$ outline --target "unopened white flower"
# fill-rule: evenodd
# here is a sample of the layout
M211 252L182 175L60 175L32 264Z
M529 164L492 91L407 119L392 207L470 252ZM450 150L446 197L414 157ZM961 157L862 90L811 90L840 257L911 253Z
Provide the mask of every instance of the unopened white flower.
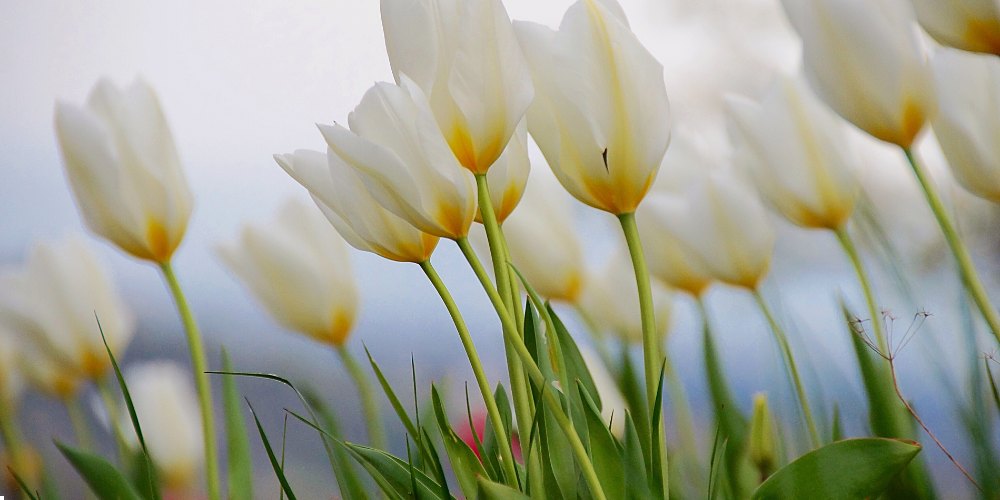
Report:
M412 79L427 95L436 120L450 147L461 164L475 174L486 173L504 150L533 97L531 78L506 11L500 0L381 0L381 10L386 46L396 83L402 84L404 74Z
M32 250L24 267L10 270L0 277L0 321L15 334L36 346L36 350L51 358L65 369L75 372L78 377L96 379L103 377L111 366L101 334L102 330L112 352L117 356L123 352L134 335L134 320L116 292L108 273L81 237L71 237L54 243L39 243Z
M200 475L203 463L203 433L198 402L191 379L187 371L170 362L157 361L130 368L126 378L130 394L149 453L160 474L160 478L169 487L181 489L192 486ZM123 408L118 421L122 429L133 429L128 410ZM125 434L134 449L138 447L138 440L133 432L126 430Z
M951 50L941 50L933 60L940 109L932 122L934 132L958 182L970 192L985 199L1000 203L1000 63L995 56L972 54Z
M626 416L628 407L624 397L611 373L594 351L590 347L580 344L578 348L581 356L595 384L601 403L601 416L605 424L610 427L612 434L620 438L624 436Z
M940 43L963 50L1000 55L1000 3L994 0L912 0L918 19L926 31Z
M530 172L530 164L527 146L527 128L526 121L521 121L503 153L496 161L486 174L491 202L495 212L498 222L502 224L511 214L518 205L524 193ZM477 209L475 221L482 223L480 213Z
M331 126L319 125L332 154L357 172L370 194L385 208L424 232L435 236L458 239L466 236L476 211L474 176L459 165L436 125L425 95L415 83L404 75L400 75L401 84L378 83L367 92L361 102L348 117L350 130L338 124Z
M638 294L634 272L627 251L619 249L603 267L587 277L583 291L579 299L579 306L600 329L632 342L642 342L643 335ZM668 333L672 311L673 294L665 287L657 283L652 283L652 292L656 335L661 338Z
M94 87L84 107L61 102L57 103L55 113L55 127L69 182L84 220L90 229L135 257L161 263L167 262L183 239L192 208L192 196L184 175L169 127L153 89L141 79L121 89L103 78Z
M802 39L805 72L817 95L839 114L874 137L906 148L910 147L934 109L931 76L915 27L915 17L912 7L907 0L782 0L786 13Z
M579 0L568 9L557 32L535 23L515 22L515 29L531 68L537 95L528 113L529 130L555 174L566 189L581 202L613 214L631 213L636 210L655 178L670 138L670 114L661 65L637 39L618 4L612 0Z
M289 175L307 189L315 202L329 221L347 242L359 250L370 252L391 260L403 262L422 262L429 259L438 242L438 238L422 232L381 206L370 194L356 172L332 152L328 155L310 150L298 150L291 154L274 155L275 160Z
M77 397L84 384L85 380L74 366L66 363L61 359L53 356L42 347L33 342L23 342L16 365L31 387L49 396L60 400L67 401Z
M343 345L352 329L358 308L357 286L353 275L347 246L316 207L297 201L288 201L281 207L273 224L245 226L237 240L219 248L219 254L227 266L251 291L275 319L287 328L333 346Z
M701 258L683 243L684 233L687 229L679 222L683 218L689 217L689 204L678 195L662 194L658 193L650 196L648 201L637 213L637 220L641 231L643 248L647 259L651 276L671 287L688 293L696 297L701 295L714 279L702 262Z
M759 103L740 98L730 99L730 116L736 138L735 163L748 171L765 199L790 221L803 227L837 229L844 225L852 213L859 189L859 184L854 173L859 161L844 130L845 124L822 104L800 80L781 76Z

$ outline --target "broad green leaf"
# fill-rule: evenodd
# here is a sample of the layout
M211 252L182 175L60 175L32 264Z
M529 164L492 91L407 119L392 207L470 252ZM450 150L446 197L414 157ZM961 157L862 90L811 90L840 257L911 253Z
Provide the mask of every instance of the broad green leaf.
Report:
M383 451L352 443L345 443L352 454L372 475L379 474L385 479L383 487L388 486L387 492L392 491L406 498L437 499L449 499L441 494L441 486L417 468L412 468L409 463ZM414 484L418 490L411 490Z
M511 484L517 484L514 478L507 478L499 464L499 461L501 456L498 445L498 441L494 432L492 422L487 414L484 429L484 434L480 450L482 450L480 457L483 459L488 459L496 463L495 473L491 474L490 478L504 481ZM509 399L505 390L502 384L498 384L494 394L494 398L501 416L501 424L503 428L509 430L510 441L513 441L513 436L512 417ZM513 447L511 450L513 456Z
M630 412L626 412L624 431L624 448L622 453L624 465L628 471L628 477L626 483L626 499L646 499L652 496L648 487L648 476L646 470L646 464L639 435Z
M649 459L649 445L650 441L648 404L644 388L629 351L628 343L623 341L621 352L621 368L618 382L632 416L636 431L638 435L644 460L648 463Z
M454 431L450 425L447 414L436 388L432 385L432 403L435 415L446 451L459 485L466 497L473 497L477 490L476 480L477 476L487 476L486 471L474 452ZM471 432L475 433L474 427Z
M93 493L100 499L121 500L139 500L143 498L135 489L126 476L105 459L97 455L70 447L58 442L54 442L57 447L86 482Z
M257 428L272 468L280 484L282 493L288 496L288 500L295 500L296 497L287 480L282 466L275 455L269 440L249 400L246 400Z
M754 499L808 498L818 500L876 498L885 491L896 476L900 474L921 450L921 446L915 442L881 438L859 438L842 440L825 446L804 455L777 471L752 494Z
M577 388L584 406L587 422L587 430L589 434L590 452L591 460L604 493L607 498L622 498L626 491L625 481L626 479L622 456L618 444L603 420L600 411L582 383L578 382Z
M239 393L234 376L230 375L225 375L222 382L227 442L227 469L228 498L232 500L253 498L253 468L247 429L243 419ZM229 372L233 371L232 363L227 351L222 349L222 362L223 370Z
M502 484L491 481L485 478L479 477L477 484L478 486L476 498L483 500L530 500L530 497L521 492Z

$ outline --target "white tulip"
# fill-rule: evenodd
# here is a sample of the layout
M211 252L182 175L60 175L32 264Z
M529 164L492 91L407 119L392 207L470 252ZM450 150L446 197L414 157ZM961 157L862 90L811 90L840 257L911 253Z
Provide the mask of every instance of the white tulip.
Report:
M670 137L670 114L661 65L636 38L619 6L614 1L580 0L568 9L557 32L533 23L515 22L515 28L532 70L537 96L528 112L528 128L553 171L567 190L584 204L615 214L633 213L654 181Z
M932 122L934 132L958 182L969 191L982 198L1000 203L1000 62L993 56L972 54L951 50L943 50L936 55L933 61L939 100L939 110Z
M642 237L643 248L647 258L651 276L671 287L688 293L696 297L701 295L714 280L699 256L682 243L686 228L680 223L682 218L690 217L688 204L677 195L661 194L651 195L648 201L636 214Z
M837 229L843 226L852 214L859 187L854 171L859 162L845 131L845 124L822 104L800 80L781 76L759 103L735 98L730 100L730 116L736 138L735 163L749 172L760 192L787 219L803 227Z
M219 255L230 270L237 275L276 320L287 328L309 336L318 341L334 346L343 345L353 327L358 307L358 290L352 271L347 245L315 207L296 201L289 201L281 207L272 224L245 226L237 240L219 248Z
M198 402L190 376L181 367L169 362L157 361L130 368L126 377L136 415L142 427L143 436L152 460L160 473L160 478L168 487L181 489L193 486L201 473L203 462L203 435ZM138 448L138 440L133 432L127 431L134 428L127 410L123 408L118 421L133 448Z
M497 160L486 174L491 202L495 212L498 222L502 224L511 214L518 205L525 191L530 171L530 164L527 147L527 122L523 120L519 125L503 153ZM475 221L482 223L480 213L477 209Z
M1000 4L995 0L912 0L918 19L926 31L940 43L966 51L1000 54Z
M347 242L359 250L370 252L391 260L403 262L422 262L429 259L437 244L438 238L422 232L381 206L369 193L357 173L332 152L327 155L319 152L307 150L297 150L292 154L274 155L275 160L289 175L307 189L315 202L329 221Z
M84 381L79 372L74 366L64 363L62 359L53 356L44 350L45 348L32 342L23 342L16 366L24 376L30 386L47 395L63 401L68 401L76 398L84 385Z
M584 288L579 299L580 308L584 310L597 327L631 342L641 343L643 339L642 325L635 276L628 253L625 249L621 247L603 267L587 277ZM666 288L656 283L652 283L652 297L655 316L655 331L658 337L666 336L669 329L673 298L673 294Z
M440 237L459 239L466 236L476 211L474 179L470 172L459 165L436 125L424 92L404 75L400 75L401 84L378 83L368 91L348 119L350 130L338 124L331 126L319 125L332 154L355 170L374 199L384 207L423 232Z
M486 173L504 150L533 97L531 78L505 9L500 0L381 0L381 11L386 46L396 83L402 84L405 75L411 78L427 95L436 120L450 147L461 164L474 173Z
M71 371L81 378L99 379L105 375L111 366L101 334L102 330L113 353L119 357L134 335L134 320L117 294L107 272L82 238L74 237L55 243L42 243L35 246L23 268L12 270L0 277L0 321L17 335L34 344L37 351L54 360L62 369Z
M817 95L839 114L874 137L906 148L910 147L934 109L931 77L915 26L913 7L905 0L782 0L786 12L802 39L805 72Z
M85 106L81 107L62 102L56 103L55 126L69 181L84 220L90 229L135 257L161 263L167 262L183 239L192 208L192 196L184 176L171 133L154 91L141 79L122 89L106 80L100 80L94 87Z

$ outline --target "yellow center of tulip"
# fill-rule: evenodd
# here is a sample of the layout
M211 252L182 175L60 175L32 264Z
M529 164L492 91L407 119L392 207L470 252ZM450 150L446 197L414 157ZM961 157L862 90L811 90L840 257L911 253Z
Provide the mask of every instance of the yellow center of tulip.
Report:
M973 19L968 22L963 38L969 45L972 50L999 55L1000 55L1000 21L993 19Z
M913 98L907 98L903 106L902 121L897 129L889 128L877 128L871 131L871 135L884 141L895 144L903 148L909 148L923 127L927 117L922 105Z
M149 258L157 262L167 262L176 248L172 243L165 227L161 222L150 217L146 223L146 241L148 246Z

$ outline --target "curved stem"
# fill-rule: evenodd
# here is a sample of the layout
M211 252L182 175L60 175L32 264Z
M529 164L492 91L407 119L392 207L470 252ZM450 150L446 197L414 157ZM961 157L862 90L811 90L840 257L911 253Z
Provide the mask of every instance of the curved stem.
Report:
M509 339L520 359L527 374L539 388L548 405L549 410L569 442L594 499L607 500L591 460L571 421L561 407L561 400L549 388L549 383L532 357L529 350L521 338L517 334L517 329L500 296L466 238L455 240L463 254L481 283L500 319L505 337Z
M346 347L342 345L337 345L336 350L354 383L359 395L362 405L362 409L372 448L386 449L386 440L383 423L377 401L375 400L371 382L357 361Z
M909 149L903 148L905 155L924 193L930 207L956 260L964 284L966 289L973 299L995 337L1000 343L1000 317L992 304L975 268L971 257L961 237L958 233L931 181L921 167L913 152Z
M78 446L85 451L94 451L94 443L92 434L86 418L86 414L83 409L81 403L81 396L67 398L63 400ZM109 421L113 419L115 415L109 415Z
M185 330L200 407L203 430L206 477L209 500L219 500L221 496L219 478L219 468L214 417L214 409L212 401L211 388L207 372L207 361L201 334L186 298L174 273L170 261L159 264L176 305Z
M882 352L888 352L888 347L886 338L883 327L882 316L874 295L873 288L864 267L856 246L846 229L842 227L834 231L841 245L851 262L858 280L862 288L870 315L877 343Z
M509 440L510 433L504 429L502 420L488 380L486 376L469 331L458 307L444 283L429 261L418 263L440 296L452 318L472 368L478 386L481 392L494 433L498 441L501 457L501 463L508 477L509 484L515 486L519 483Z
M754 289L752 292L757 303L767 320L782 353L786 366L789 370L799 403L805 419L812 443L814 448L818 448L822 444L807 397L806 393L795 362L787 336L776 320L769 307L758 289Z
M104 377L95 381L98 392L107 413L109 421L115 441L117 453L122 464L128 463L129 455L129 449L124 434L117 418L116 418L119 407L116 403L114 393Z

